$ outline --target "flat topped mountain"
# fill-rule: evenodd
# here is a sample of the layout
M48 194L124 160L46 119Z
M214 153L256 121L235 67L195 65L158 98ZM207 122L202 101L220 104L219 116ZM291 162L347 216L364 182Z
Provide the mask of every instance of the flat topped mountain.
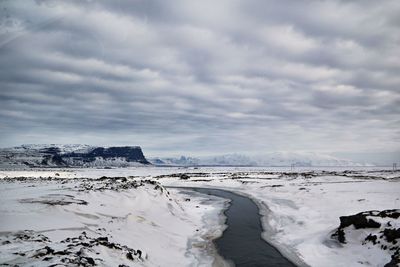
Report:
M136 166L144 164L150 164L145 157L140 147L136 146L106 147L100 147L85 145L64 145L50 144L48 145L24 145L16 147L0 149L0 167L4 168L31 167L112 167L121 167Z

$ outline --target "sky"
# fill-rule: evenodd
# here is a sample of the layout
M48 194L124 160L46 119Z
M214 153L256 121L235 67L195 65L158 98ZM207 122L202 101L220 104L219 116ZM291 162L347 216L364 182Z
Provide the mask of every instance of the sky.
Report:
M1 0L0 5L0 147L7 147L29 143L80 143L94 145L140 145L148 155L199 155L233 153L259 153L275 151L307 151L353 155L382 155L400 159L400 0L364 1L213 0L173 0L65 1L51 0L21 1Z

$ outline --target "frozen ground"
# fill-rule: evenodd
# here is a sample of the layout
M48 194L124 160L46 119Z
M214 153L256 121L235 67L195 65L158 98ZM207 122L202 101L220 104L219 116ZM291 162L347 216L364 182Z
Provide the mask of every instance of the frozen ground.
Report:
M209 266L214 262L212 240L222 233L223 222L218 219L225 201L216 198L211 206L205 198L200 196L189 201L186 196L173 189L167 190L155 182L131 178L112 179L104 178L95 180L89 179L72 179L6 178L0 182L0 265L37 266L47 266L56 264L92 266L93 263L103 266Z
M126 255L131 254L135 263L145 266L211 266L214 259L210 240L219 234L223 228L219 214L225 202L221 200L208 201L199 197L186 201L187 196L174 189L168 189L169 193L157 184L141 181L147 178L164 186L178 186L224 188L251 197L258 205L263 215L264 238L279 248L282 253L299 265L322 266L383 266L390 261L394 251L386 249L365 240L369 233L378 233L376 229L355 230L353 226L345 228L347 240L344 245L331 236L340 224L339 217L371 210L384 210L400 208L400 173L376 168L361 168L351 171L336 168L292 171L286 169L260 168L202 168L192 169L142 167L134 168L105 170L97 169L84 169L9 171L0 172L1 181L0 188L0 213L1 249L0 259L7 263L28 263L33 260L42 263L46 257L52 257L49 261L63 258L42 249L47 245L56 251L66 251L71 242L65 241L68 237L80 237L83 231L88 235L80 238L94 246L86 247L81 244L70 251L70 256L79 254L84 262L91 258L97 263L105 265L133 263ZM398 229L400 218L390 220L391 228ZM105 242L101 237L108 237L108 243L118 244L117 250ZM110 179L102 177L127 177ZM41 242L31 241L41 238ZM49 180L43 177L58 178ZM380 220L386 224L389 220ZM142 254L139 258L138 249Z

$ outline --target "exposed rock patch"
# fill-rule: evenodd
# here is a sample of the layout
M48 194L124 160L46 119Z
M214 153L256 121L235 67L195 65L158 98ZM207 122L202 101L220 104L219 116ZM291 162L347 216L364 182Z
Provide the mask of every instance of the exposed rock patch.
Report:
M340 225L332 237L336 239L343 244L355 243L360 242L362 246L366 246L367 249L374 247L387 251L391 257L391 261L384 266L387 267L394 267L400 265L400 210L394 209L395 210L369 211L363 212L353 215L340 217Z
M103 258L101 256L106 254L114 258L114 262L120 261L120 264L127 264L144 260L142 251L138 249L133 249L127 246L110 241L108 237L102 236L93 237L88 235L86 232L82 232L79 236L69 237L59 242L52 242L48 237L34 231L23 231L0 237L1 243L0 247L2 251L7 250L15 250L14 254L15 258L2 262L2 264L14 266L27 264L31 266L39 265L39 262L47 261L48 266L85 266L108 265L107 257Z

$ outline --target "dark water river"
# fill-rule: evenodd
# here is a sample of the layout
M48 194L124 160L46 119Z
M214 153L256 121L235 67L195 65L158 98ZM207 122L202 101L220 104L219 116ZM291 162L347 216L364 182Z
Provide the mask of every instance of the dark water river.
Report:
M225 190L200 188L190 188L190 189L203 194L207 194L216 196L231 200L230 204L226 211L224 212L227 218L226 224L228 226L221 237L215 241L219 254L229 261L233 261L236 267L241 267L243 266L248 267L258 266L273 267L294 267L295 265L289 261L276 249L261 238L262 229L261 220L258 207L251 199Z

